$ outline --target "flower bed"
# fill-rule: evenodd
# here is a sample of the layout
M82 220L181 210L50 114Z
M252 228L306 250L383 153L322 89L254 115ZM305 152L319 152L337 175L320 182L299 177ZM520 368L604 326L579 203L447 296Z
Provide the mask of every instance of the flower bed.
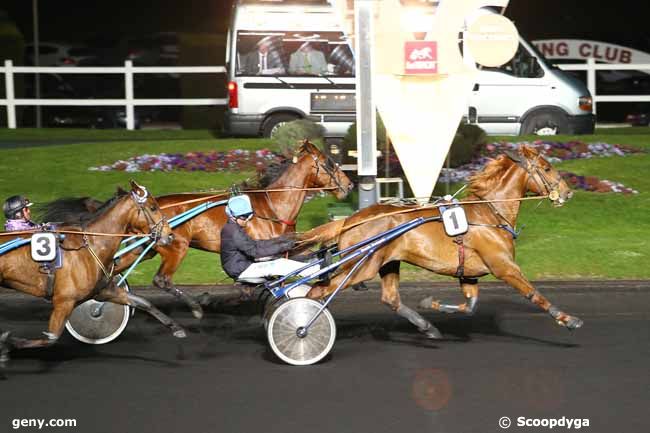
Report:
M267 149L253 151L236 149L225 152L214 151L210 152L191 152L184 154L167 154L151 155L147 154L133 157L126 160L119 160L112 164L88 168L94 171L121 171L132 172L155 171L170 171L174 170L185 171L203 171L210 172L233 171L264 171L270 164L282 161L283 157Z
M484 146L480 154L475 157L471 163L455 168L442 170L439 182L462 182L467 180L471 174L481 169L491 158L495 158L506 151L513 151L523 144L533 147L542 152L551 163L567 160L617 156L624 156L635 153L639 153L643 151L627 146L604 143L585 143L580 141L556 142L537 140L533 142L512 142L502 141L490 143ZM573 173L560 171L563 178L569 183L572 188L595 192L638 193L638 192L619 183L601 179L594 176L581 176Z

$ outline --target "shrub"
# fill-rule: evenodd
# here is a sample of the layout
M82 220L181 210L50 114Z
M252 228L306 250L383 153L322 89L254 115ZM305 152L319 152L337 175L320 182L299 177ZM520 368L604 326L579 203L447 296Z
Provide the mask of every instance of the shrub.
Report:
M476 125L466 124L461 124L456 133L450 149L450 167L457 167L469 163L473 158L473 157L486 142L487 138L486 132Z
M346 150L356 149L357 143L357 135L356 122L349 127L347 132L343 139L343 144ZM376 133L377 139L377 149L383 149L386 143L387 139L386 129L380 116L378 114L377 117Z
M322 145L325 130L323 126L305 119L299 119L287 123L279 127L273 135L273 139L279 146L281 153L285 154L292 154L297 145L303 140L307 139L318 146Z

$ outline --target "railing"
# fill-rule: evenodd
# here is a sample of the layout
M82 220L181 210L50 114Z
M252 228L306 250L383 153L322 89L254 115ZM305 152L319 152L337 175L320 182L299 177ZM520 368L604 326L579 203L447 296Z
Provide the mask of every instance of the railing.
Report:
M594 59L590 58L585 64L558 64L557 66L563 70L570 71L587 71L587 87L593 98L593 112L596 113L597 102L650 102L650 95L598 95L596 87L596 71L601 70L633 70L650 71L650 64L602 64L596 63Z
M226 67L220 66L204 67L200 66L188 67L134 67L131 60L125 62L125 67L33 67L13 66L12 60L5 60L4 67L0 67L0 73L4 73L6 92L6 99L0 99L0 106L7 106L7 126L12 129L16 129L16 116L15 107L32 105L45 106L124 106L126 110L127 129L131 130L135 128L135 121L134 108L138 106L205 106L226 105L229 101L225 98L160 99L134 99L133 80L133 74L162 73L176 74L181 73L209 73L226 74ZM123 74L125 78L125 99L15 99L13 75L17 73L96 74ZM593 109L596 114L597 102L650 102L650 95L598 95L596 87L596 70L637 70L650 71L650 64L597 64L594 59L588 59L586 64L561 64L556 66L567 71L587 71L587 87L593 97Z
M222 66L205 67L201 66L185 67L134 67L131 60L125 61L125 66L121 67L32 67L14 66L11 60L5 60L4 67L0 67L0 73L4 73L6 93L6 99L0 99L0 106L6 106L7 112L7 124L10 129L16 129L16 106L125 106L127 129L131 130L135 129L135 120L134 107L139 106L206 106L225 105L229 102L227 98L159 99L134 99L133 74L159 73L175 74L182 73L209 73L226 74L226 68ZM14 78L15 73L39 74L44 73L67 74L123 74L125 79L125 99L15 99Z

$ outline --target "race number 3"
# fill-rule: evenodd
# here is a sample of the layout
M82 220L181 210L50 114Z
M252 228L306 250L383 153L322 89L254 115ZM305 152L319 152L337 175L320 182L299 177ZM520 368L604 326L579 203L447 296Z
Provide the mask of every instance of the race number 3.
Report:
M38 233L31 236L31 256L34 261L51 261L55 259L56 255L56 239L54 233Z
M465 213L463 207L458 206L448 208L442 212L443 226L444 224L445 231L448 236L457 236L466 233L468 229L468 224Z

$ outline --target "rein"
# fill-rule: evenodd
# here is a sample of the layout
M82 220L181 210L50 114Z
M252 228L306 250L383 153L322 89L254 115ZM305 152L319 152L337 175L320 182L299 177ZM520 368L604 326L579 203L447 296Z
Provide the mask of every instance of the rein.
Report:
M386 213L361 220L354 223L348 226L342 226L337 234L339 235L343 232L365 223L389 216L438 208L442 206L448 205L448 203L442 203L440 204L427 204L412 208ZM547 194L542 196L526 197L508 199L480 200L462 201L457 204L462 205L480 204L502 202L508 202L532 200L542 200L550 197ZM309 238L298 242L299 243L305 243L310 242Z
M242 190L241 192L246 194L251 193L285 192L292 191L327 191L341 189L337 187L305 188L299 187L287 187L283 188L266 189L256 190ZM177 202L159 207L162 209L166 209L183 205L205 201L224 196L230 191L228 190L217 190L213 192L221 192L220 194L194 199ZM185 194L189 195L198 194L191 192L184 192L177 195Z

